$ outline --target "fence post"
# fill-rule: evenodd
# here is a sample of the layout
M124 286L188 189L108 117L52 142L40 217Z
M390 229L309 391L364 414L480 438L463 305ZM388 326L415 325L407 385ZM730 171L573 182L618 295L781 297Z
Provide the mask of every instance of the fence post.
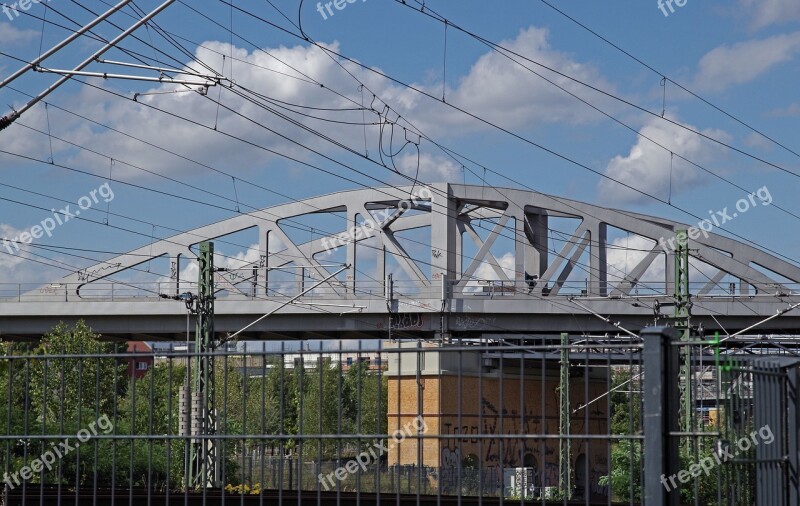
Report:
M680 497L679 481L675 478L680 468L679 439L669 434L679 430L678 418L679 396L678 382L680 381L678 347L672 345L676 334L672 327L652 327L644 329L641 333L644 346L643 354L644 440L644 503L648 506L678 506Z
M800 466L799 458L800 454L800 447L798 444L798 436L800 433L800 410L798 406L800 402L800 367L794 366L787 369L787 430L786 439L787 443L788 467L787 471L788 506L797 506L800 501L800 478L798 470Z

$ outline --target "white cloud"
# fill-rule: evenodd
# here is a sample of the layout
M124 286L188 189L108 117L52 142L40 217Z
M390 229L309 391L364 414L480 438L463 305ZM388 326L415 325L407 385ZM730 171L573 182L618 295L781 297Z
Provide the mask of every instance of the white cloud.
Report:
M2 291L12 290L15 297L18 290L23 294L35 288L37 285L59 279L65 275L66 271L52 266L59 262L38 256L34 257L28 253L32 251L40 255L50 256L53 254L42 250L37 251L34 247L23 245L19 250L10 242L0 242L0 277L4 283L16 283L20 284L19 288L6 286ZM23 231L5 223L0 223L0 239L7 239L12 240L18 237ZM72 262L68 260L68 264Z
M781 108L775 109L769 112L767 116L776 117L795 117L800 116L800 103L795 102L791 104L785 108Z
M266 168L277 156L255 146L259 145L302 160L314 156L292 141L327 153L340 149L224 88L221 109L210 98L216 99L220 89L212 87L206 98L195 92L140 95L137 102L125 100L86 86L75 96L55 102L137 137L215 167L235 167L242 172ZM245 88L277 100L268 106L359 151L364 148L364 128L356 123L387 121L382 99L392 106L387 119L396 122L398 114L416 124L426 135L455 137L491 128L347 61L339 62L381 98L365 97L364 105L373 111L352 110L354 103L328 90L336 90L361 105L362 97L352 78L333 59L314 46L281 47L251 52L234 46L233 56L248 63L236 62L232 74L241 92ZM555 122L584 123L598 117L594 111L495 52L483 54L453 90L448 90L447 101L513 130ZM51 130L57 135L107 155L103 157L54 143L54 150L69 149L70 158L61 155L60 161L106 174L109 155L115 159L114 176L124 178L151 177L123 162L133 163L150 171L173 176L196 174L198 169L189 162L103 128L60 114L66 121L55 121L51 112ZM550 47L547 30L533 27L521 31L517 38L502 43L510 49L595 85L614 91L595 68ZM451 180L460 176L460 167L436 154L426 154L431 144L423 142L420 171L424 180ZM50 155L46 136L17 129L14 150L45 159ZM232 48L224 42L205 42L196 51L197 59L222 72L222 54L230 54ZM416 159L407 148L395 161L404 173L416 172ZM376 124L366 128L368 152L376 159L380 135ZM565 87L586 96L587 92L565 79L525 63ZM43 115L33 116L32 111L19 120L46 131ZM438 96L442 90L435 85L413 84ZM178 87L166 84L150 89L154 92L172 91ZM154 106L197 123L193 124L148 107ZM325 84L326 89L308 82L298 71ZM403 142L401 130L395 127L395 141ZM350 125L325 121L307 116L354 123ZM229 138L219 132L247 140L251 145ZM329 46L338 51L337 42ZM272 134L261 126L277 131ZM224 74L231 74L226 64ZM320 109L302 108L293 104Z
M491 280L498 281L500 278L491 265L486 262L482 262L478 267L473 275L473 279L466 283L465 290L469 292L479 292L483 290L483 285L479 284L479 280ZM501 256L497 261L503 271L509 279L513 280L515 276L515 257L513 252L508 252Z
M50 145L46 135L38 132L47 132L49 128L55 136L63 137L65 132L72 132L66 136L87 136L91 133L85 123L79 122L74 116L63 114L50 107L46 114L44 105L40 103L28 111L0 134L0 148L9 152L41 160L48 160L50 156ZM54 139L52 144L53 156L56 160L63 162L67 157L71 156L70 147ZM10 155L0 154L0 165L8 165L18 163L21 159Z
M455 90L450 90L446 97L448 101L477 115L508 128L518 128L557 122L584 123L598 117L591 109L531 72L496 52L489 52L479 58ZM516 39L501 41L501 45L514 52L583 81L613 92L614 86L607 82L593 66L575 61L568 55L552 48L548 40L548 29L531 27L520 31ZM565 78L518 57L513 57L529 68L579 96L590 98L594 104L606 102L600 95L588 95L586 89ZM464 116L449 110L441 120L447 123L463 124Z
M800 19L800 3L795 0L740 0L740 2L745 8L748 15L752 21L754 28L761 28L773 24L778 24Z
M421 181L428 183L443 182L448 182L452 183L463 181L462 169L452 159L423 153L418 156L415 152L402 156L396 164L399 171L404 174L413 178L417 177Z
M630 236L620 237L614 239L609 246L607 254L609 284L615 286L631 272L650 252L655 245L656 241L640 236L632 234ZM665 255L660 253L653 261L645 272L640 278L638 285L640 291L649 289L657 291L664 291L666 260ZM691 256L689 260L690 268L690 278L693 283L704 283L709 281L719 270Z
M766 151L771 151L774 147L774 143L763 136L754 132L752 132L745 137L744 142L746 146L753 148L757 148Z
M250 265L259 261L261 253L259 244L255 243L250 246L245 252L238 252L234 255L226 255L216 254L214 259L215 267L220 267L224 268L237 269Z
M233 255L224 255L219 253L215 253L214 258L214 264L215 268L239 269L251 264L258 262L260 255L259 244L256 243L251 245L245 252L240 251ZM179 275L180 283L179 292L192 291L196 291L196 281L198 278L199 268L197 262L193 259L187 261L185 267L181 269ZM168 276L163 276L158 279L159 284L168 283L172 280ZM249 275L245 273L245 278Z
M636 235L615 238L607 249L608 277L610 284L615 286L631 272L649 253L656 244L656 241ZM657 257L640 279L646 286L656 286L652 282L662 282L665 278L665 268L663 257Z
M10 23L6 22L0 22L0 38L3 42L3 45L16 46L22 45L30 42L36 40L38 34L36 31L28 29L19 29L15 27Z
M618 155L609 162L605 170L607 176L648 194L665 199L669 197L671 188L672 198L693 186L704 183L705 175L701 170L676 157L672 161L669 153L644 137L639 137L627 156ZM673 152L699 164L707 163L712 160L718 149L695 134L685 129L657 118L652 118L640 129L640 133L666 147ZM640 193L625 187L614 181L603 178L598 185L598 199L616 204L649 202L650 198ZM730 137L723 131L708 129L699 131L716 139L726 140ZM685 125L694 130L700 130L692 125Z
M722 91L730 87L750 82L780 63L791 61L800 50L800 31L790 34L778 35L764 39L752 40L732 45L723 45L715 48L703 56L698 65L698 72L695 78L695 88L712 91Z
M10 225L4 223L0 223L0 238L4 239L0 247L0 269L4 270L8 269L12 269L25 260L19 252L25 250L18 250L14 243L10 241L18 237L23 231L15 228Z

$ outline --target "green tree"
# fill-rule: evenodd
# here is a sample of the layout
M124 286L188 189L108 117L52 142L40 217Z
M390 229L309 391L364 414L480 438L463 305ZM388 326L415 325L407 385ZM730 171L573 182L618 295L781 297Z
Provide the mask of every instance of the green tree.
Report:
M119 399L115 433L122 435L149 435L148 439L123 438L114 444L113 452L117 462L118 474L115 478L115 483L138 486L148 486L155 489L178 488L183 481L185 470L185 445L183 440L163 436L173 436L179 433L179 393L185 387L186 365L163 362L150 368L147 375L138 380L129 377L128 395Z
M625 502L640 502L642 495L642 478L641 471L643 464L642 440L633 439L620 439L612 442L611 459L609 474L600 478L599 484L603 486L609 486L614 499ZM629 436L642 433L641 418L642 398L638 391L640 387L641 376L634 376L629 369L612 370L610 402L610 430L613 435Z
M282 357L278 356L267 374L266 383L265 428L264 435L297 435L299 431L299 409L300 393L298 380L302 373L302 369L291 369L284 367ZM292 450L296 445L296 440L288 439L283 442L284 452ZM272 439L267 438L266 442L270 444L274 453L276 447L281 448L280 440L276 438Z
M95 439L90 442L77 440L79 433L84 430L83 437L101 435L98 420L110 420L118 399L125 394L127 380L126 373L127 363L116 360L113 355L115 348L113 344L103 342L80 320L73 328L60 324L34 345L5 345L0 375L5 378L3 391L8 397L5 426L6 434L20 434L14 446L9 448L6 456L10 468L18 470L30 465L44 454L66 452L51 466L33 475L32 482L43 480L49 483L87 483L100 482L109 477L103 464L110 441ZM58 447L63 441L70 446L69 450Z
M81 319L72 329L61 322L41 339L39 346L33 350L28 383L31 412L36 413L37 421L49 427L60 427L62 423L69 421L77 424L88 416L90 421L104 414L112 413L116 402L127 391L127 361L114 359L113 354L126 351L124 347L100 341L100 336L96 334ZM68 427L77 430L83 427Z
M347 422L344 429L351 433L374 434L387 434L388 384L388 379L385 375L376 373L369 370L369 364L365 362L359 362L352 365L344 375L342 393L343 417ZM375 440L363 440L355 444L361 443L358 452L364 451L373 444ZM360 431L358 424L360 420Z
M31 346L25 343L12 343L2 342L0 346L0 401L5 406L0 412L0 434L7 435L21 435L27 433L26 427L32 424L29 410L30 398L25 379L30 376L30 359L25 357L30 354ZM0 445L0 469L8 468L13 469L20 462L27 445L23 438L5 439Z
M302 434L307 435L320 435L339 434L340 415L339 410L346 405L346 401L339 396L340 378L338 367L332 365L329 359L319 360L314 368L303 374L302 379L303 392L302 397L303 403L298 416L302 421ZM330 439L319 439L317 444L308 442L320 449L324 457L333 458L337 453L337 441ZM343 411L341 420L345 420Z

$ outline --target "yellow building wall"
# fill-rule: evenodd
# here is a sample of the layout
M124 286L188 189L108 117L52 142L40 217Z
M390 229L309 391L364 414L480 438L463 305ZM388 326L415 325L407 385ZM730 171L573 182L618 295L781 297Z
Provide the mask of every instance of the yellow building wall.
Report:
M422 378L422 412L427 431L424 435L436 437L423 440L421 463L425 466L440 469L436 479L444 491L457 486L459 465L468 458L477 466L481 461L483 485L491 488L502 487L502 468L531 467L536 469L535 483L539 486L558 486L558 439L535 438L497 438L492 435L557 435L559 431L559 402L556 378L506 378L463 376L459 387L459 376L439 376ZM607 473L609 445L607 441L573 439L571 443L573 478L588 486L593 497L603 496L606 490L598 484L599 477ZM416 379L412 377L389 378L388 420L390 429L411 425L418 412ZM574 414L570 422L570 434L608 434L607 403L601 400ZM418 463L418 440L407 439L399 444L390 440L388 465L409 465ZM570 388L570 402L572 411L585 403L586 384L584 378L573 378ZM603 379L591 381L588 386L588 400L594 399L607 391L607 382ZM585 463L588 458L588 477Z

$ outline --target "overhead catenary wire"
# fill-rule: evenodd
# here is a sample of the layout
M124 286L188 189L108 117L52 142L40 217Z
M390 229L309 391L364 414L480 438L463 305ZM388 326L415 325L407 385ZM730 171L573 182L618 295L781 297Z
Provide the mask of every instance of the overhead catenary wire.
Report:
M549 0L539 0L544 4L575 24L639 64L663 78L682 90L741 125L794 155L800 157L799 153L729 112L716 105L685 86L670 78L641 59L604 36L569 14L555 6Z
M223 1L223 3L224 3L224 2ZM227 5L227 4L226 3L226 5ZM193 8L193 10L194 10L194 9ZM348 71L348 73L349 73L349 72ZM351 73L351 75L352 75L352 74ZM674 206L673 205L673 207L674 207Z
M463 109L452 104L445 102L426 91L404 82L377 69L318 43L310 41L317 47L328 53L360 67L367 71L374 73L389 80L449 107L483 123L554 156L618 184L644 196L673 208L699 220L705 219L697 215L650 193L646 192L605 174L564 154L554 150ZM252 17L273 26L274 24L253 13L241 8L237 7L241 11L247 13ZM793 263L797 263L797 260L786 256L769 248L764 249ZM737 234L729 232L733 235L746 241L747 239ZM225 0L219 0L222 4L229 5ZM351 72L345 69L347 73L357 79ZM283 31L288 31L283 28L277 27ZM503 175L506 179L514 180Z
M399 4L426 15L443 23L446 22L451 26L503 54L510 54L548 70L558 75L622 103L654 117L659 118L679 128L689 131L694 134L754 160L777 169L794 176L800 178L800 174L750 153L700 131L689 127L658 113L585 82L558 70L531 59L521 54L489 40L471 31L461 27L452 21L437 14L429 8L423 10L413 7L410 3L403 0L393 0ZM743 125L793 153L797 154L751 127L745 123L738 121ZM679 87L673 80L668 80ZM681 86L686 91L690 91Z
M122 0L112 7L103 13L99 15L89 23L81 27L66 38L42 54L40 49L40 55L30 62L26 62L24 66L7 77L0 81L0 89L9 84L43 61L67 46L74 41L96 26L100 24L113 14L121 9L132 0ZM46 20L42 17L43 27Z
M365 68L367 68L367 67L353 60L351 60L344 56L340 54L333 51L329 51L336 55L353 62L360 65ZM674 205L670 204L672 208L673 207L686 213L691 215L692 214ZM363 83L353 76L353 74L345 69L345 71L360 83L363 85ZM328 52L326 48L315 43L317 46ZM653 196L644 192L639 192L645 194L646 196L653 197ZM257 16L256 16L251 13L248 14L252 15L258 19L264 20ZM771 250L770 251L779 255L779 256L783 256L779 253L778 253ZM794 260L784 256L787 259L787 260L794 261ZM609 178L616 182L620 182L612 178ZM698 216L694 215L692 215L699 219L702 219ZM227 5L228 5L225 1L221 2ZM735 235L741 238L741 236L736 235L738 234L732 234ZM248 12L245 10L243 10L243 12ZM341 64L337 62L340 66L341 66ZM406 84L404 83L400 83L404 85ZM380 73L379 73L381 75L385 75ZM389 78L393 80L395 79L391 78ZM367 70L371 70L373 69L369 69ZM412 87L412 89L416 89L414 88ZM272 23L267 23L270 24Z
M117 44L140 27L150 19L171 5L176 0L165 0L164 2L109 42L75 67L74 71L80 71ZM46 97L70 79L72 77L67 75L61 78L40 93L34 98L20 108L13 111L0 119L0 131L6 128L28 110Z

